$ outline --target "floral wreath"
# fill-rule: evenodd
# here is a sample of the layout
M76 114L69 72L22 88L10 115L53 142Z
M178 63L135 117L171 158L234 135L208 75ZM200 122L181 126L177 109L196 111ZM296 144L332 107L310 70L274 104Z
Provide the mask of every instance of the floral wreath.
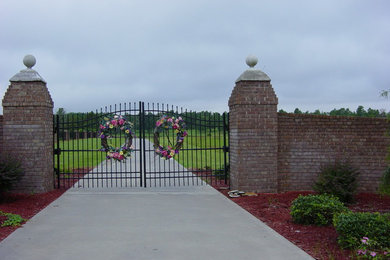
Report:
M100 127L99 136L101 139L101 143L102 147L101 150L107 153L106 159L113 159L118 161L122 161L128 157L130 157L131 153L134 149L132 145L133 134L132 129L133 124L129 121L124 116L120 115L109 115L104 117L100 124L99 129ZM123 132L125 138L125 144L120 147L114 147L108 143L108 139L111 138L117 129Z
M178 154L182 146L185 136L187 136L187 132L185 131L186 125L181 117L176 118L174 117L169 117L164 115L156 122L156 126L154 130L154 143L155 153L166 160L170 159L176 155L174 154ZM159 138L161 133L165 132L166 136L168 140L168 145L167 147L160 145ZM174 145L170 142L169 135L166 130L173 129L176 134L176 144Z

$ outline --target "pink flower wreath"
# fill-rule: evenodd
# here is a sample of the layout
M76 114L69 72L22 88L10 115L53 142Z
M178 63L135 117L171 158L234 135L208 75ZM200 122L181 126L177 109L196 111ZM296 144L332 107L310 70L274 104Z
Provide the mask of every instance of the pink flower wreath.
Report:
M184 139L187 135L187 132L185 131L186 125L181 117L176 118L174 117L169 117L164 115L156 122L156 126L154 132L154 143L155 153L161 157L167 160L172 158L178 153L182 146ZM161 133L165 132L168 140L168 146L164 146L160 145L159 137ZM165 131L171 129L176 133L176 141L175 145L171 144L169 137L169 134Z
M99 136L101 139L101 143L102 147L101 151L107 152L106 159L113 159L117 161L121 161L125 159L130 156L133 149L132 142L133 136L132 127L132 123L127 120L124 116L120 115L111 115L104 117L104 120L100 124L99 129L100 127ZM123 146L119 147L114 147L108 143L108 139L113 137L111 136L119 129L125 137L125 142Z

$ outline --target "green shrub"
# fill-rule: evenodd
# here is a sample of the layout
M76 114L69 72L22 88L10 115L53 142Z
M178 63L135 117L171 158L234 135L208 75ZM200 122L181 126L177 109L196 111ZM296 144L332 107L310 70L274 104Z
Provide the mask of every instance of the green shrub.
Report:
M349 210L338 198L331 195L321 194L323 195L313 195L303 196L301 195L292 202L291 209L291 215L294 222L297 223L306 225L315 224L313 225L324 226L332 224L333 216L336 214L349 211Z
M11 188L13 184L19 180L23 175L23 170L21 166L21 163L16 159L9 156L0 155L0 193L7 191Z
M387 195L390 196L390 167L388 167L385 171L381 179L381 182L379 188L379 193L383 195Z
M358 173L357 169L346 163L338 162L334 162L336 163L322 167L321 171L316 182L313 187L315 191L321 194L330 194L335 196L339 198L342 202L347 203L352 202L357 188L357 177Z
M26 219L24 219L19 215L17 214L7 213L0 211L0 216L5 216L7 219L1 223L1 227L14 226L20 226L22 222L26 221Z
M339 245L343 248L354 248L358 247L361 243L361 237L368 237L376 242L380 248L386 248L390 247L390 214L384 214L364 212L347 212L336 215L333 220L333 224L339 236L338 241Z

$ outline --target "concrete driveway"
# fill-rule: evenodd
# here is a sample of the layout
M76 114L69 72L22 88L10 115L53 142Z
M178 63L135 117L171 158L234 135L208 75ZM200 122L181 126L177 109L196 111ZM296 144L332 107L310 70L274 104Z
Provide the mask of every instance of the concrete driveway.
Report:
M0 243L0 259L5 260L49 260L89 259L93 260L124 259L197 259L252 259L312 259L309 255L294 245L237 205L209 186L179 187L154 189L150 188L114 189L71 189L30 220L26 224Z

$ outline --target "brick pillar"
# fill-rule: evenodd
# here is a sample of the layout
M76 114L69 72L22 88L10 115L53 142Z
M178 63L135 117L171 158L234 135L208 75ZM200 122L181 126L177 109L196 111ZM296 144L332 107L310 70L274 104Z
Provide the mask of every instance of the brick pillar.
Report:
M14 187L14 191L26 193L39 193L49 191L53 189L53 175L54 171L53 162L53 103L45 82L42 78L35 70L31 69L35 64L35 58L31 55L27 55L23 61L27 68L21 71L10 79L10 84L6 92L2 102L3 108L3 131L4 151L21 160L25 174L21 181Z
M277 108L278 100L270 82L270 78L263 72L254 68L257 63L257 58L253 56L249 56L246 61L250 68L243 73L237 80L229 100L229 105L230 149L230 167L231 188L247 191L276 193L277 189Z

